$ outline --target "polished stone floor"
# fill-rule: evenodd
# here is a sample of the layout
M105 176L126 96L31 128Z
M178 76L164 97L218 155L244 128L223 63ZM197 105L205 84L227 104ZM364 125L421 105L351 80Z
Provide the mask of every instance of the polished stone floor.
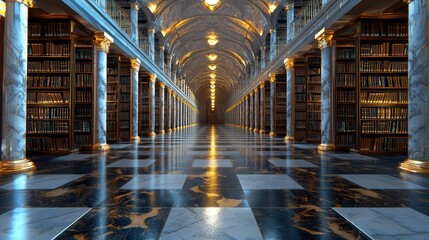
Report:
M397 166L406 156L364 156L356 153L340 152L318 153L315 145L303 143L285 144L282 138L271 138L225 125L208 125L189 128L154 138L143 138L140 144L112 144L112 150L106 153L77 153L64 156L31 156L38 168L33 174L0 175L0 239L129 239L366 239L429 239L429 177L399 172Z

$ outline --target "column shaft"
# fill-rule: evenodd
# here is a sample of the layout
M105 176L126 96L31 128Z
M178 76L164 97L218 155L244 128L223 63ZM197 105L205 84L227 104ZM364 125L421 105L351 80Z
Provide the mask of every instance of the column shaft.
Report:
M254 103L253 94L251 91L249 99L250 105L249 123L249 130L252 131L254 127Z
M245 129L248 129L250 127L249 122L249 110L250 112L249 105L249 100L248 96L246 96L244 102L245 100L245 110L244 108L245 114Z
M286 135L285 140L292 141L296 138L294 138L295 126L295 115L293 111L294 111L295 107L295 81L294 64L294 60L289 58L290 59L286 59L285 63L286 71L286 81L287 79L286 87L287 91L286 96Z
M130 10L131 28L131 38L134 43L139 44L138 24L138 14L139 6L137 2L133 2L132 1Z
M167 110L167 126L168 132L171 132L172 130L172 90L170 89L168 89L167 101L167 105L168 109Z
M155 59L155 30L153 28L149 28L148 31L148 35L149 53L149 59L153 61L154 63Z
M160 99L159 103L160 105L159 112L160 110L159 117L160 134L165 134L165 84L163 83L161 83L160 88Z
M287 17L287 39L286 39L288 44L292 39L293 39L295 35L294 22L295 17L294 4L292 3L286 5Z
M277 42L276 44L277 38L276 33L276 29L270 29L270 61L271 61L275 58L276 54L276 48Z
M260 134L266 133L265 132L265 120L266 122L265 115L265 83L262 83L260 86L260 122Z
M270 134L268 135L273 136L275 135L275 121L274 117L275 113L275 93L276 89L275 76L276 75L272 74L270 76Z
M150 111L150 118L149 127L150 131L149 135L152 136L156 136L155 129L155 120L156 122L155 116L155 112L156 108L155 103L155 91L156 75L152 74L154 75L150 75L149 89L149 93Z
M259 108L259 98L258 89L257 87L254 91L254 109L254 132L259 132L258 126L259 126Z
M131 140L139 141L141 139L138 135L139 112L139 78L140 60L138 59L131 59L131 95L130 97L132 109L131 107L131 118L132 116L131 123Z

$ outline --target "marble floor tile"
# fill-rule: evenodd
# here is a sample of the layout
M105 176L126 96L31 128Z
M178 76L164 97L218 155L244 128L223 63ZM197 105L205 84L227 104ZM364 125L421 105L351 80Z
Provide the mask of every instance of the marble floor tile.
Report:
M4 214L0 215L0 239L22 240L29 239L40 240L53 239L84 215L91 209L89 208L16 208L11 211Z
M402 180L388 175L382 174L340 174L339 176L365 188L370 189L425 189L424 187Z
M183 174L150 174L146 175L138 175L119 189L159 189L163 190L172 189L182 189L183 186L188 176L189 175Z
M363 232L373 239L411 239L416 240L420 239L422 240L429 239L429 230L428 226L429 222L429 217L411 208L333 208L335 211L358 228Z
M87 160L89 158L96 156L96 154L78 154L74 153L76 154L70 154L65 156L59 157L53 159L51 160L60 161L69 161L78 160L76 161Z
M305 189L301 186L297 182L287 175L283 174L238 174L238 178L243 189Z
M298 159L290 160L284 160L272 159L267 160L276 167L289 168L314 168L318 167L318 166L309 162L305 160Z
M317 149L317 145L311 144L290 144L296 148L303 149Z
M111 149L121 149L133 146L133 144L112 144L110 145Z
M239 151L217 151L216 150L215 155L222 155L220 156L229 155L238 155L239 153ZM210 155L213 153L210 151L188 151L188 154L191 155L198 155L202 156L206 155Z
M32 176L22 175L16 176L14 180L7 184L0 186L0 189L16 190L31 189L54 189L69 183L86 175L82 174L40 174Z
M233 167L232 162L231 160L227 160L223 159L221 160L215 159L217 160L194 160L194 162L192 166L194 168L198 168L217 167L226 167L231 168Z
M283 151L255 151L255 154L257 154L265 156L289 156L293 154L291 152Z
M338 159L345 160L357 160L355 161L364 160L378 160L377 158L364 155L359 154L349 153L342 154L336 153L338 154L327 154Z
M173 208L170 213L161 235L161 240L174 239L194 239L198 240L203 239L245 239L252 240L263 239L252 212L251 208Z
M155 160L139 160L125 159L121 159L111 164L107 165L107 167L116 168L143 168L148 167L155 163L157 161Z

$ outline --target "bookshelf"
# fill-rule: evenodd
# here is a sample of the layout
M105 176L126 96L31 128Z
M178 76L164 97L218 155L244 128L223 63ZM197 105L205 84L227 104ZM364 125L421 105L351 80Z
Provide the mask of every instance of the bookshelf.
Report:
M307 142L320 142L321 136L321 59L320 54L316 54L307 55L306 60L307 94L307 137Z
M74 147L86 149L92 147L93 133L93 121L94 123L93 115L94 73L93 69L94 65L94 51L92 39L90 38L81 37L76 40L75 49L75 68L74 107Z
M119 85L119 77L120 68L119 63L120 57L114 53L109 53L107 60L107 137L107 142L110 143L119 142L119 130L118 126L119 118L118 109L119 101L118 103L119 97L119 91L118 93Z
M150 79L149 75L148 75L141 72L140 73L139 80L140 78L139 97L140 101L139 106L139 115L140 113L139 120L140 124L139 125L139 131L141 136L144 136L149 134L150 133L149 124L150 119L149 96L149 87Z
M3 63L4 51L4 29L5 17L1 15L0 16L0 72L3 73L3 67L4 61ZM0 81L2 84L0 84L0 92L2 92L3 94L3 74L0 74ZM0 111L0 122L3 123L2 114L3 111ZM0 97L0 106L4 106L2 104L2 97ZM4 136L2 134L2 127L0 127L0 136ZM2 144L1 141L2 141L0 138L0 145Z
M131 125L131 104L130 100L131 98L130 94L131 90L130 79L130 60L121 58L119 62L120 66L119 75L119 130L119 139L122 141L129 141L131 136L130 137L131 131L130 127Z
M71 122L72 116L71 111L72 107L71 94L71 68L72 56L71 52L73 41L71 37L72 21L66 18L52 19L41 18L41 19L32 18L28 26L28 54L27 77L27 132L26 136L28 152L65 152L71 150L71 140L69 132L72 130Z
M357 126L357 116L356 112L357 106L357 95L356 72L357 70L356 65L356 50L355 41L352 37L345 39L337 39L336 50L335 94L336 112L335 124L336 134L335 138L336 140L336 147L339 149L344 148L348 149L352 148L356 148Z
M373 153L382 152L406 152L408 144L408 37L408 28L407 16L393 16L389 16L376 18L370 17L362 17L358 23L360 31L357 37L359 69L358 73L359 85L359 127L360 135L359 150L362 152L369 152Z
M302 141L306 140L307 115L306 112L307 108L307 104L306 99L307 99L306 92L306 67L304 59L296 59L295 62L295 121L295 140Z
M161 111L160 102L160 82L157 81L155 84L155 133L159 133L160 129L160 115Z
M276 135L281 136L286 136L286 93L287 95L286 88L286 78L285 74L279 74L276 78L276 83L275 104L275 131Z

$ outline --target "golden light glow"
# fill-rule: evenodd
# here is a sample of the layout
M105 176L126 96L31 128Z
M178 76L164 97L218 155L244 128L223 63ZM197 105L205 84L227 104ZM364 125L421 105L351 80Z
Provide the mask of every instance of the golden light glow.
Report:
M277 6L277 4L276 3L272 3L271 5L270 3L269 9L270 13L272 13L276 10Z
M215 89L215 85L211 85L210 87L211 89Z
M215 91L215 89L210 89L210 90L213 94Z
M215 6L219 4L220 2L220 0L205 0L205 3L210 6Z
M208 58L212 61L215 61L217 59L217 55L213 53L209 55L208 54Z
M216 74L214 73L212 73L209 75L211 79L215 79L216 78Z
M217 39L213 36L214 37L210 37L207 41L210 46L213 47L220 41Z
M215 93L211 93L211 97L214 97L215 95Z
M165 36L166 34L166 30L161 30L162 35Z
M216 83L213 79L212 81L211 79L210 84L214 85Z
M215 70L216 69L216 65L212 64L208 66L210 70Z
M6 13L6 6L5 2L1 1L0 2L0 15L4 17L5 17Z
M149 10L153 13L155 13L156 9L157 9L157 5L156 5L152 3L151 2L148 6Z

